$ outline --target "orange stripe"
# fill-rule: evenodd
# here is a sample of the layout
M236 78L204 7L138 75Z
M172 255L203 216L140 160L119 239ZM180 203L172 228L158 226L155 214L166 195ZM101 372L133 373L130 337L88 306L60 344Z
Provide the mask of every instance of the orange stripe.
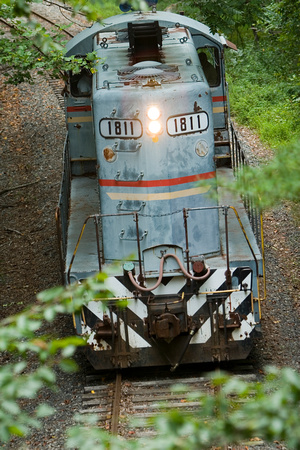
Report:
M89 105L85 105L83 106L79 106L67 107L67 112L87 111L91 111L91 106Z
M99 179L100 186L105 186L140 187L154 187L171 186L198 181L201 180L215 178L216 174L214 171L206 173L177 178L160 180L151 180L129 181L119 181L112 179Z
M214 96L216 97L212 97L212 101L215 102L219 102L228 100L227 99L227 97L225 96Z
M148 187L171 186L177 186L178 184L191 183L195 181L203 180L207 180L210 178L215 178L217 172L209 172L205 173L201 173L197 175L190 175L186 177L173 178L165 180L149 180L131 181L127 181L107 180L99 179L100 186L115 186L144 187Z

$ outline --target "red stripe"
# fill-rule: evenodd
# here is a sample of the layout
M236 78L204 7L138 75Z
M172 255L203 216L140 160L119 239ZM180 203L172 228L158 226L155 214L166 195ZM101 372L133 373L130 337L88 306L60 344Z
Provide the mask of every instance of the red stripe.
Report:
M172 186L187 183L193 182L205 179L215 178L215 171L206 173L188 176L170 179L158 180L151 180L129 181L117 181L113 179L99 179L100 186L106 186L139 187L153 187Z
M67 107L67 112L74 112L87 111L91 111L91 106L89 105L85 105L83 106L79 106Z
M215 102L219 102L228 100L227 99L227 97L225 96L215 96L217 97L212 97L212 101Z

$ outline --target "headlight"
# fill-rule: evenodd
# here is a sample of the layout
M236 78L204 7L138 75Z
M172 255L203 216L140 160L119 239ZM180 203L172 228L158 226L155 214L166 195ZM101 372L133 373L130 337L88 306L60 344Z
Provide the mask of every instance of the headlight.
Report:
M160 110L157 106L153 105L147 109L146 115L150 121L148 124L147 129L148 134L153 137L152 138L153 142L157 142L158 138L158 135L162 133L163 129L161 121L157 119L159 119L161 115L161 111Z
M151 121L149 124L148 128L150 132L150 133L155 135L160 133L162 130L162 126L160 122L156 120L157 121Z
M158 107L154 106L151 106L147 111L147 115L150 120L155 121L160 117L161 113Z

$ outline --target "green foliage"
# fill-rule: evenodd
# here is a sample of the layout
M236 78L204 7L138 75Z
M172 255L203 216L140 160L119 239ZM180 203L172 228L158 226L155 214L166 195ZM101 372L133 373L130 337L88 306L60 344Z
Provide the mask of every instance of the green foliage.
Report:
M16 85L22 82L26 82L33 83L32 72L35 71L40 75L48 75L54 78L64 77L64 71L71 70L76 74L85 67L94 72L94 67L98 62L96 54L92 53L83 58L64 58L66 40L62 31L66 27L62 26L54 29L50 32L33 20L30 14L32 2L27 0L0 0L0 17L3 17L11 26L11 30L12 38L2 37L0 32L0 64L7 83ZM74 14L79 12L85 14L86 18L91 21L99 21L106 17L120 13L118 2L113 3L108 1L80 0L69 0L68 3L73 9ZM138 8L146 9L146 3L142 0L135 0L132 5Z
M253 24L262 18L264 13L264 6L266 2L258 0L252 0L248 1L242 0L231 0L220 3L215 0L191 0L187 1L180 1L172 4L168 1L159 1L158 6L159 9L171 8L172 12L176 12L183 11L185 15L193 18L209 26L213 33L220 32L228 35L234 31L245 26L250 28Z
M92 21L100 21L105 18L120 13L119 6L118 8L119 3L116 1L113 2L105 0L96 0L98 1L92 0L87 1L85 0L69 0L68 3L72 8L75 15L78 11L86 16L87 20Z
M272 160L266 164L262 165L258 168L251 167L244 169L242 176L238 178L237 184L237 188L242 194L246 194L255 199L259 206L264 208L273 206L283 200L289 200L298 202L300 198L300 140L297 140L277 149Z
M62 370L67 372L76 370L76 365L72 357L77 347L85 344L84 339L74 336L59 339L55 336L45 336L41 334L41 327L44 322L53 322L59 313L70 314L80 310L83 304L93 298L104 298L111 295L105 287L106 274L100 274L78 286L73 285L67 288L57 287L40 293L37 297L37 303L18 315L4 319L0 323L0 351L5 352L7 363L0 366L0 442L6 442L12 435L25 436L33 429L41 426L40 419L54 413L50 407L42 403L31 413L26 407L28 400L37 398L41 390L46 387L55 388L56 382L54 367L58 367Z
M108 0L101 0L96 1L92 0L88 1L82 0L69 0L68 4L73 7L74 14L80 12L86 15L88 20L95 21L100 20L106 17L119 13L120 11L118 6L119 2L116 1L112 2ZM32 1L30 0L0 0L0 6L3 5L11 9L13 17L30 17L32 3L39 3L39 0Z
M291 369L279 370L274 368L269 370L265 382L246 383L237 378L221 373L214 373L210 379L216 395L211 395L201 392L189 392L188 401L199 401L199 409L191 414L181 414L175 410L168 413L162 413L150 420L149 424L157 429L157 437L152 439L128 440L108 434L97 427L97 417L77 417L80 425L68 431L67 448L90 449L137 449L144 448L150 450L160 448L167 450L197 450L219 445L238 443L243 440L258 437L267 441L284 440L290 448L300 449L300 433L298 424L300 411L300 375ZM82 339L75 337L57 339L40 336L40 327L44 320L53 321L58 313L71 313L80 309L85 302L95 298L104 300L112 294L105 288L106 274L99 274L78 285L73 285L66 288L57 287L38 294L38 302L26 311L13 317L3 320L0 325L0 350L9 356L10 362L0 367L0 435L3 442L7 441L13 435L23 437L33 429L41 426L40 420L54 412L46 405L42 404L37 406L34 412L28 412L26 406L29 400L36 398L45 386L54 388L56 381L53 366L58 364L62 369L73 370L75 365L71 358L77 346L86 344ZM32 364L32 356L36 354L36 363ZM176 386L176 390L185 388ZM32 365L36 368L31 370Z
M84 450L91 448L96 450L113 449L141 449L154 450L162 448L166 450L197 450L241 443L246 440L253 439L262 439L268 442L276 440L284 441L289 448L300 449L300 431L298 426L300 410L300 375L291 369L283 369L269 368L264 382L245 382L236 377L221 373L211 375L211 382L216 394L212 395L201 392L194 392L189 394L188 401L199 401L199 409L191 413L183 414L176 410L160 414L149 420L148 424L155 428L157 434L155 438L125 441L121 438L111 436L96 427L96 417L84 418L77 418L84 427L73 428L69 431L68 448L77 448ZM184 392L184 388L179 386L180 390ZM178 386L173 389L178 390Z
M230 88L230 96L231 114L236 118L238 122L257 130L262 140L273 147L278 146L295 139L300 133L300 83L295 73L284 74L284 63L271 49L257 48L249 45L236 55L229 54L227 60L228 79Z
M230 0L216 6L214 1L210 2L203 0L192 0L185 2L178 2L170 6L170 2L165 1L158 3L161 9L168 7L177 12L183 10L188 15L208 25L213 32L218 31L225 34L239 46L239 52L226 51L227 78L229 85L231 114L235 117L238 122L252 128L257 131L263 141L273 147L277 147L295 139L300 135L300 87L299 72L300 58L299 49L300 27L300 0L261 1L257 0Z
M228 52L226 56L227 76L229 88L231 113L239 123L248 126L257 132L263 142L276 149L274 153L274 159L259 169L247 169L238 182L238 189L243 193L249 194L254 198L258 197L260 206L267 207L271 206L282 200L299 200L299 169L300 106L299 54L298 50L299 34L299 1L294 2L284 0L277 2L271 2L265 6L263 15L257 23L257 40L252 42L248 40L237 53Z
M78 414L75 418L79 425L68 430L68 434L66 447L71 449L86 450L94 449L97 450L139 450L144 447L139 446L139 443L135 441L127 441L124 439L117 436L111 435L106 431L98 427L97 422L97 416L90 415L83 417Z
M46 74L54 78L63 77L65 71L72 70L77 73L84 68L93 70L98 58L94 52L89 54L84 58L65 58L64 53L64 47L66 42L62 32L63 27L54 30L51 34L43 27L39 24L31 21L26 23L23 19L14 19L10 22L13 26L11 33L12 37L9 39L0 38L0 64L7 83L16 85L22 82L26 82L33 83L32 76L33 71L42 76ZM13 9L2 5L0 12L6 19L13 18Z
M266 8L266 31L267 31L271 42L273 46L279 48L281 51L281 58L284 62L284 64L287 68L291 68L299 66L300 62L299 46L300 32L300 0L281 0L277 2L271 2Z

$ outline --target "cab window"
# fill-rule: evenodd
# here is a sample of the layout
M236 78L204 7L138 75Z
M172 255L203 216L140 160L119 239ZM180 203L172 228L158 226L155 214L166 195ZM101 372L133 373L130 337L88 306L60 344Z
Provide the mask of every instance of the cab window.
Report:
M88 97L91 95L92 89L92 75L90 71L86 69L84 69L78 74L72 74L71 72L70 80L71 94L75 97Z
M219 52L216 47L201 47L197 49L198 56L205 76L210 87L218 86L220 83L220 63Z

